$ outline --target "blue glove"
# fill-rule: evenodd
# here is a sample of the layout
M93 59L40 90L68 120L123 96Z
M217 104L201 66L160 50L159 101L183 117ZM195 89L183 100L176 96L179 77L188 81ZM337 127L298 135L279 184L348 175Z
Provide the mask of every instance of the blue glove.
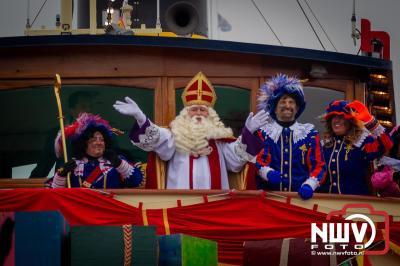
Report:
M313 190L310 185L306 184L305 184L303 185L302 185L298 192L298 193L302 199L306 200L312 198L313 194Z
M269 171L267 175L268 181L271 184L279 184L282 180L281 173L279 171L273 170L271 171Z

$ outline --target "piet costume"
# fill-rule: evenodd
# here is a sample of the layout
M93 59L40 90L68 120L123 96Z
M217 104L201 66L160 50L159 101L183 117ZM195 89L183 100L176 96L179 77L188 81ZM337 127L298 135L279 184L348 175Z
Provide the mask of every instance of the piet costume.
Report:
M258 102L258 109L268 111L271 117L270 121L258 131L259 136L267 144L257 157L256 167L260 170L256 178L257 188L262 189L280 191L298 191L301 197L305 199L312 197L314 191L320 184L324 176L324 164L319 134L312 124L306 124L298 123L296 120L305 109L305 104L304 93L299 79L282 74L278 74L262 85L259 91ZM295 116L295 120L290 123L279 123L275 112L278 102L285 94L295 99L298 110Z
M393 146L389 136L385 133L385 129L380 125L374 117L369 114L368 110L361 102L355 101L351 103L343 100L337 100L332 102L327 106L324 118L330 124L331 118L336 115L341 116L352 122L358 134L350 132L343 136L338 136L333 133L329 134L325 134L323 141L322 140L324 157L326 163L327 171L326 181L320 189L321 192L341 194L345 194L366 195L370 194L367 178L367 174L371 161L380 157ZM353 134L353 140L350 140L350 134Z
M250 114L242 133L238 139L234 139L231 129L224 126L213 108L216 98L214 88L207 78L200 72L191 80L184 90L182 97L184 108L178 116L171 122L170 129L162 128L154 124L147 118L141 123L135 107L132 114L138 121L131 130L130 137L133 144L146 151L154 151L162 161L167 162L166 179L166 189L229 189L228 171L239 172L247 162L253 159L264 145L254 133L262 122L262 116L267 117L265 113L254 115ZM195 106L206 108L208 115L204 117L191 117L188 110ZM124 112L124 103L118 101L114 107L123 114L130 114L130 112ZM197 125L194 119L204 119L210 127ZM148 170L157 170L155 165L148 161ZM130 98L126 101L137 106ZM150 175L147 182L152 183L150 179Z
M103 119L99 116L88 113L81 113L75 122L64 129L66 138L72 142L72 156L78 157L72 159L56 172L52 185L53 188L64 187L75 187L98 188L106 189L107 188L115 188L136 187L142 185L144 179L140 163L133 164L129 162L122 156L116 154L111 148L112 135L114 130L107 121ZM105 143L105 151L100 157L96 158L89 156L85 151L88 145L88 139L92 137L95 132L100 132L104 139ZM55 151L58 158L62 155L61 135L60 131L55 141ZM70 180L67 180L67 173L71 172Z
M393 146L390 151L389 156L384 156L379 160L377 169L374 173L371 178L372 185L378 192L379 196L386 197L400 197L400 186L399 188L400 180L400 126L396 126L390 133L390 136L393 142Z

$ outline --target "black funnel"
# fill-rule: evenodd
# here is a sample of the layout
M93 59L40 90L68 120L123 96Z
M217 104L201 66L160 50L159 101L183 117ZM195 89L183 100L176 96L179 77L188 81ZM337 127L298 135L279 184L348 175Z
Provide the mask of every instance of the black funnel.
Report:
M171 31L177 34L182 36L194 33L199 24L199 13L195 6L188 2L177 2L168 8L165 13L165 20L167 28Z

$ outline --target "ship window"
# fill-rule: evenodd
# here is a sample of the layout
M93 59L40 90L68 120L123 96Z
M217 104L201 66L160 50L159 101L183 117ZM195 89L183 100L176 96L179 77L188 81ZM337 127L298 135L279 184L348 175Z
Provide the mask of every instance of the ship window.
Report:
M232 128L235 136L239 136L246 119L250 111L250 90L234 87L213 85L217 95L217 99L214 108L218 114L225 125ZM181 97L184 88L180 88L176 90L176 113L178 114L183 109L183 105Z
M0 113L0 178L25 178L31 176L40 177L53 176L55 159L54 150L54 140L59 128L57 108L53 87L45 86L39 87L0 91L0 105L2 109ZM128 134L133 122L131 117L124 116L115 111L112 106L116 100L123 100L125 96L131 95L150 119L154 119L154 89L93 85L63 85L61 95L62 103L65 120L65 126L69 124L80 111L86 111L100 115L105 119L109 121L112 126L125 132L124 135L115 137L117 148L127 159L146 161L146 153L133 146L129 140ZM63 163L61 158L57 164Z
M304 87L304 90L306 102L306 107L304 112L299 118L299 122L304 123L309 123L313 124L320 133L321 135L325 130L325 125L321 121L321 117L325 112L326 107L331 101L336 100L341 100L345 99L345 93L342 91L338 91L330 89L315 87Z

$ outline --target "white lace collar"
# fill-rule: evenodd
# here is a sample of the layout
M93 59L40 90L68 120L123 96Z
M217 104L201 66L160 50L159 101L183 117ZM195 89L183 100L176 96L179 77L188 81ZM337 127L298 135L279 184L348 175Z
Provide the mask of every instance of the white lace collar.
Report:
M310 132L314 129L314 125L307 123L305 124L299 123L296 121L293 125L288 128L293 132L293 142L296 143L301 140L305 139ZM277 143L282 133L283 127L279 125L276 121L272 120L274 121L269 122L264 126L261 128L266 134L269 137L275 142L273 143Z
M360 136L358 140L353 145L358 148L360 148L365 140L370 134L370 132L366 129L364 127L363 131Z
M366 129L364 127L363 131L358 139L354 144L353 142L353 146L358 147L356 148L360 148L364 142L366 138L370 135L370 132ZM323 139L321 141L321 145L324 146L327 142Z

